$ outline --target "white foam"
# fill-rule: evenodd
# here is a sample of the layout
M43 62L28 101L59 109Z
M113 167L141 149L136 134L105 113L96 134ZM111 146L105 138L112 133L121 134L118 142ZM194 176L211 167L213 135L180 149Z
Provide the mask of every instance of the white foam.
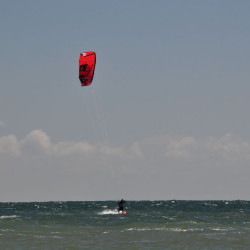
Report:
M0 231L7 232L9 231L14 232L16 230L10 229L0 229Z
M211 228L211 230L216 231L227 231L234 230L230 227L228 228Z
M46 236L42 235L36 235L33 237L40 238L48 238Z
M204 231L204 229L196 228L184 229L186 228L169 228L165 227L153 228L148 227L144 228L129 228L125 230L130 231L164 231L181 232L189 232L200 231Z
M116 209L112 210L110 210L106 209L106 210L99 212L98 215L103 215L114 214L118 214L118 211Z
M14 218L18 218L18 216L16 215L12 215L8 216L0 216L0 219L5 219Z

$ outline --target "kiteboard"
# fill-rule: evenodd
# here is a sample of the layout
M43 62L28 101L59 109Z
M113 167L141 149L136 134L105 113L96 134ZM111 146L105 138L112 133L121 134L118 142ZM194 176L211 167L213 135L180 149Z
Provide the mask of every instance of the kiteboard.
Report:
M117 213L122 214L126 214L127 212L125 209L124 211L120 211Z

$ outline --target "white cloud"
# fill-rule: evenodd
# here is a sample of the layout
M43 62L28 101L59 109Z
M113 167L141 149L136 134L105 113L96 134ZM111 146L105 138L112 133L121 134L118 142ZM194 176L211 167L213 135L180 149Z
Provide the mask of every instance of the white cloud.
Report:
M21 152L20 145L16 137L17 136L12 135L8 135L0 138L0 154L5 154L15 156L19 156Z
M5 126L5 123L2 121L0 121L0 126Z
M134 143L136 146L136 152L147 159L151 157L159 157L166 160L180 160L203 161L201 160L215 161L217 160L224 161L225 164L230 162L241 161L250 162L250 142L244 140L238 137L231 134L225 134L224 136L218 137L210 137L206 139L202 140L195 139L194 137L180 137L167 135L156 137L148 138L144 140Z
M192 157L192 154L195 149L196 148L198 143L195 138L191 137L181 137L166 135L161 136L148 138L144 140L133 143L133 149L135 153L139 157L143 158L141 157L147 158L154 155L154 157L166 159L180 159Z
M182 137L184 138L175 139L167 143L165 155L166 157L183 158L183 157L185 158L189 157L191 153L191 149L196 143L195 139L191 137Z
M92 144L86 141L65 141L53 142L48 134L41 130L34 130L22 139L18 139L15 135L11 135L0 137L0 166L1 170L0 183L0 191L8 184L7 180L15 178L15 184L11 190L13 197L20 197L15 195L18 186L24 186L21 190L22 200L30 200L33 194L28 195L28 190L39 184L38 192L44 189L44 183L48 183L55 196L51 195L45 190L43 194L44 199L55 199L60 194L63 199L70 199L77 189L79 199L98 199L102 196L104 200L113 197L121 185L126 187L127 195L134 199L159 199L166 198L199 199L236 198L249 197L248 192L250 185L248 179L250 172L250 142L244 140L231 134L227 134L220 137L210 137L203 140L199 140L193 137L184 136L184 137L167 135L149 138L135 142L128 146L112 146L106 143L100 143ZM81 198L82 190L85 190L85 198ZM112 195L107 198L106 193Z
M77 142L63 141L55 143L52 142L51 139L44 131L40 130L35 130L31 132L24 138L24 139L19 142L22 149L27 153L46 154L52 156L66 156L78 154L85 154L92 153L96 150L95 146L91 145L87 142Z
M96 149L93 145L91 145L87 142L60 142L58 143L53 145L52 149L52 153L55 155L61 155L65 156L74 154L93 153L97 150Z
M182 159L196 160L203 159L231 161L243 160L250 161L250 143L239 138L231 134L227 134L221 137L210 137L205 140L198 140L192 137L187 137L163 136L148 138L144 140L132 143L129 147L116 146L116 147L100 143L94 145L84 141L75 142L69 141L61 141L53 143L51 139L47 133L41 130L33 130L25 138L20 140L14 135L5 136L0 138L0 154L6 154L20 156L23 154L28 155L40 155L45 154L57 157L75 155L92 155L93 159L102 155L113 158L132 161L136 159L141 160L154 159L158 158L165 162L169 159L184 160Z
M204 142L204 147L211 153L218 156L227 161L239 161L245 160L249 161L250 159L250 143L241 139L241 138L235 136L231 134L227 134L219 138L213 137L209 137L205 144Z
M139 144L140 143L136 142L132 144L130 148L131 152L131 154L138 158L143 158L144 156L144 155L141 149L140 148Z
M28 152L30 152L29 151L33 153L35 152L39 153L40 152L50 153L52 149L53 146L50 138L44 131L40 130L35 130L31 132L24 138L24 139L20 141L20 144L22 148L26 148Z

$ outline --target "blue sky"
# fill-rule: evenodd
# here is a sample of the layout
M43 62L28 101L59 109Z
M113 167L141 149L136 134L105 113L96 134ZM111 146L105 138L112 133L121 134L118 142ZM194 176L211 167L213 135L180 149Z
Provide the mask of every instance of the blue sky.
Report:
M0 56L0 172L0 200L81 200L104 199L188 199L249 199L249 186L247 178L250 173L250 121L248 108L250 104L249 70L250 56L249 11L250 1L232 1L228 0L212 1L149 1L145 0L127 1L63 1L0 1L0 33L1 37ZM96 71L92 86L82 88L78 79L78 59L81 51L95 50L97 57Z

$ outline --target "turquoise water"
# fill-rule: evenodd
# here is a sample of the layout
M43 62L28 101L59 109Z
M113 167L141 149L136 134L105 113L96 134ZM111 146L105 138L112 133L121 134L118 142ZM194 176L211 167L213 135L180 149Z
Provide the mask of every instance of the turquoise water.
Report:
M116 209L117 205L116 201L58 202L5 203L0 203L0 249L250 249L250 201L174 201L127 201L124 206L128 214L122 215L117 213Z

